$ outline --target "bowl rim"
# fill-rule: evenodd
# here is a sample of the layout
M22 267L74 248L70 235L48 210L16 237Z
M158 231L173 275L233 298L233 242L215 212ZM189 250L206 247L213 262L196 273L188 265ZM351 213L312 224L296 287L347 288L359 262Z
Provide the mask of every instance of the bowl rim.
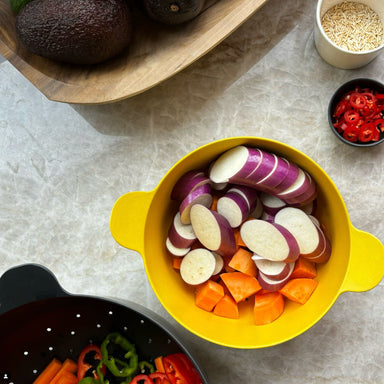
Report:
M384 141L384 133L381 133L382 137L377 141L371 141L366 143L358 142L351 142L345 139L335 128L333 124L333 119L332 117L335 104L342 94L350 89L353 85L357 85L361 83L371 84L373 86L380 88L382 88L384 93L384 83L374 79L370 78L359 77L350 80L342 84L336 89L331 98L328 105L328 120L330 127L332 131L336 136L339 140L351 146L358 147L358 148L373 147L378 145Z

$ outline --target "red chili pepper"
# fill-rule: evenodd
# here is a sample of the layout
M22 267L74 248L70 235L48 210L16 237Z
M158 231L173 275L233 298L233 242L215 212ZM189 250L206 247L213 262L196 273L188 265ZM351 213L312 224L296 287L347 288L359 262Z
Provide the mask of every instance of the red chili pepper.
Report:
M362 89L357 86L355 89L344 94L336 105L333 115L333 125L338 132L347 140L352 142L359 141L361 142L376 141L380 139L380 134L384 132L384 95L367 88Z
M364 108L367 104L367 100L364 94L358 93L359 92L355 92L350 95L349 102L352 107L358 109Z
M185 354L181 353L176 353L176 354L165 356L163 359L164 366L166 375L172 384L201 384L202 381L196 369L190 360Z
M79 381L85 377L92 377L99 380L99 376L96 370L102 359L101 349L96 345L90 344L83 349L80 354L78 360L78 366L77 377ZM103 363L100 370L104 376L106 372L106 367Z
M374 123L376 126L380 131L380 132L384 132L384 119L380 118L378 118L374 120Z
M359 120L360 116L358 112L354 110L349 110L344 113L344 119L347 124L350 124L355 123Z
M352 126L352 125L346 128L343 133L343 137L347 140L351 142L355 142L358 140L360 131L356 126Z

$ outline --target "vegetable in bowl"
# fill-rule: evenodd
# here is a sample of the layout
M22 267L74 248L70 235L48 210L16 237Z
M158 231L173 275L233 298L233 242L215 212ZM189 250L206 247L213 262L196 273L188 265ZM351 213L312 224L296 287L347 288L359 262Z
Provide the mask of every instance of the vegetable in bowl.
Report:
M340 140L350 145L358 147L367 147L374 146L384 141L384 85L375 80L362 78L352 80L340 86L331 99L329 104L328 113L328 118L331 129Z

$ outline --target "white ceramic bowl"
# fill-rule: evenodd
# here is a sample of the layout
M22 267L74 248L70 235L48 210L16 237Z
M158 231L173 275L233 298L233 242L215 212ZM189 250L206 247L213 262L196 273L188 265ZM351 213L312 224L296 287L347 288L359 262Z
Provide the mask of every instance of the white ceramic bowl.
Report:
M343 2L343 0L319 0L317 5L316 14L316 21L314 31L314 39L317 50L321 57L330 64L336 67L344 69L354 69L364 66L377 57L384 47L384 43L378 47L372 50L359 52L353 52L339 47L331 41L324 31L321 23L321 19L325 12L337 4ZM384 25L384 0L358 0L359 3L365 4L378 14L379 17Z

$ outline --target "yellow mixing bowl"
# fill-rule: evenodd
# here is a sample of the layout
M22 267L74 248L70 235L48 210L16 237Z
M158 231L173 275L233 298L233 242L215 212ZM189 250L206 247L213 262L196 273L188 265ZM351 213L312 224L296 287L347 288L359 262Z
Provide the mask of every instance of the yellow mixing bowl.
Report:
M147 275L153 290L164 307L174 319L188 330L202 338L223 346L246 349L267 347L287 341L301 334L321 319L330 308L341 293L348 291L362 292L375 287L384 275L384 246L379 240L369 233L358 230L351 223L343 199L329 176L312 160L304 154L289 146L273 140L251 137L234 137L213 142L196 149L176 163L169 171L154 190L147 192L131 192L119 197L112 210L110 221L111 232L116 241L122 246L139 252L143 258ZM165 242L170 224L178 206L170 198L172 188L178 179L187 171L205 166L225 151L238 145L256 146L283 156L307 170L317 183L319 191L318 198L318 217L325 226L333 248L330 260L325 264L319 265L317 278L319 285L308 302L302 305L287 301L284 313L273 323L261 326L254 325L251 299L240 306L240 319L226 319L200 309L194 305L194 289L184 284L178 272L172 268L170 256L166 253Z

